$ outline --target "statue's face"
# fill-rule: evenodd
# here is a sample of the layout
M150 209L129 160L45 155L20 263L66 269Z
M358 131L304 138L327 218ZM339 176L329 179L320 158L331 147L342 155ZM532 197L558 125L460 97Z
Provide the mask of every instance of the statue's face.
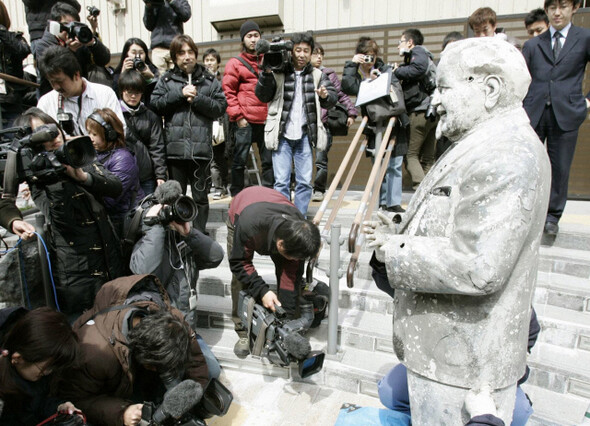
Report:
M441 61L437 70L437 88L432 99L432 103L440 117L436 132L438 139L442 134L454 142L459 139L478 123L485 120L489 115L484 106L485 98L485 88L482 76L470 75L460 68L460 57L453 55L453 59L445 58Z

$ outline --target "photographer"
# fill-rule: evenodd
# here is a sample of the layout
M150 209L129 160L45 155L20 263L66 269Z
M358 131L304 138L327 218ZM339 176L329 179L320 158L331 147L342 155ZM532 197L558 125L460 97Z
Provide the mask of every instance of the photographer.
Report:
M417 188L434 162L436 146L435 130L438 122L435 110L430 106L431 98L435 88L435 75L429 75L430 68L434 67L432 54L423 46L424 38L421 32L417 29L408 29L403 32L399 42L399 53L403 58L403 63L399 65L395 64L394 69L394 74L401 82L404 94L405 105L410 119L409 147L406 157L406 167L412 178L413 190Z
M152 198L142 205L143 209L141 228L142 237L134 246L130 264L131 271L136 274L154 274L159 278L166 289L173 305L187 315L192 311L189 301L190 296L196 295L196 286L199 270L216 268L224 258L223 248L215 241L201 232L191 227L190 215L186 217L178 217L178 213L186 213L195 208L189 197L184 197L185 204L176 204L183 201L181 188L178 182L170 180L157 187Z
M4 404L4 408L0 414L0 424L11 426L25 426L37 424L58 411L63 410L72 413L78 409L70 402L49 395L53 379L68 371L77 358L79 350L78 341L65 315L46 308L40 308L30 311L23 308L5 308L0 311L0 397Z
M375 78L382 73L388 72L390 68L379 56L379 47L375 40L369 37L363 36L358 40L352 60L346 62L343 70L342 83L342 91L350 96L357 96L363 80ZM399 131L401 125L397 121L395 130L397 138L380 191L379 208L392 212L405 212L401 205L402 195L402 169L403 157L407 151L407 142L405 137L405 132ZM378 123L370 122L364 132L369 137L369 146L375 151L375 130ZM362 116L368 116L365 104L361 108Z
M152 275L135 275L118 279L104 285L97 295L93 308L86 312L74 323L73 328L80 342L81 354L78 365L71 373L65 376L60 388L65 396L71 399L87 416L88 422L94 425L138 425L141 419L143 402L160 403L165 391L184 379L192 379L205 389L209 381L208 367L195 334L184 320L181 312L171 306L169 299L159 280ZM194 395L194 403L198 402L198 396Z
M74 53L81 67L81 76L87 78L92 64L101 67L107 66L110 61L111 55L109 49L92 32L85 24L80 23L80 17L75 8L68 4L60 2L54 5L51 10L50 20L41 40L38 45L35 57L36 62L40 63L48 48L52 46L59 46L66 47ZM41 66L40 66L40 97L52 90L48 77ZM77 26L81 31L76 34L74 30ZM84 35L83 41L79 39L80 34ZM57 24L59 24L59 30L57 30ZM89 37L88 41L84 38ZM71 26L74 21L74 26Z
M204 232L209 212L210 164L212 160L212 123L224 114L227 104L221 85L217 80L204 66L197 64L198 48L189 35L179 35L173 39L170 45L170 55L175 64L174 68L163 75L158 82L152 94L151 104L156 113L164 116L166 148L170 178L178 181L185 193L187 185L191 184L191 194L198 207L198 214L193 224L199 231Z
M317 102L324 110L333 107L337 101L337 93L328 76L313 67L310 62L314 44L314 40L310 33L296 33L292 38L291 62L282 64L281 72L273 72L268 63L263 61L264 71L260 75L255 91L256 96L263 102L269 102L269 111L277 110L282 105L280 113L268 116L265 126L265 147L272 151L274 178L274 188L290 200L290 190L292 163L294 163L296 181L294 203L302 214L306 215L312 192L311 182L313 171L313 163L312 146L321 151L327 150L327 136L321 120L321 112L316 109Z
M41 171L45 177L32 179L28 182L34 202L44 215L49 228L49 238L47 242L50 250L53 275L56 282L57 299L61 310L68 314L75 315L92 306L95 294L103 283L122 275L123 271L120 256L119 243L108 220L101 201L103 196L117 197L121 191L121 182L104 168L99 162L94 161L82 168L73 168L65 164L56 169L50 166ZM29 108L14 124L25 126L31 126L34 130L45 124L57 124L54 120L37 108ZM60 148L65 143L62 132L53 140L45 142L39 151L43 156Z
M232 316L239 339L234 348L234 354L242 357L249 354L249 345L247 332L238 315L238 300L240 291L245 290L266 308L275 311L275 304L283 307L291 318L298 312L298 296L302 293L299 287L303 282L304 259L315 256L320 248L320 234L316 225L306 220L297 208L281 194L275 190L264 187L250 187L243 190L232 200L228 213L228 222L227 250L232 277L231 289L232 301ZM274 263L277 280L277 294L269 290L269 286L258 274L253 264L254 252L263 255L269 255Z
M30 49L21 32L10 32L11 21L6 7L2 1L0 1L0 72L22 79L24 75L22 63L25 58L29 55ZM23 98L29 89L25 86L5 81L5 90L0 93L0 104L2 121L0 124L0 128L7 128L12 127L12 122L23 110Z
M82 68L72 51L58 46L53 46L48 49L38 65L50 82L54 90L41 97L37 106L56 121L59 121L60 126L67 135L71 136L87 134L85 123L87 118L98 108L108 108L114 111L125 127L125 122L118 99L111 88L101 84L92 83L82 77Z
M121 91L119 85L119 80L121 76L133 70L139 72L143 79L145 87L142 92L143 96L143 102L148 108L151 94L160 75L159 71L150 58L147 46L144 41L138 38L130 38L125 43L122 50L119 63L115 69L113 75L113 89L118 95Z
M36 48L42 37L47 25L47 22L50 18L51 8L58 2L55 0L23 0L25 8L26 20L28 28L31 47L31 52L36 57ZM81 10L81 6L79 2L75 0L63 0L63 3L66 3L70 5L79 13Z
M172 41L176 36L184 34L183 23L188 21L191 16L191 8L188 0L144 0L145 5L143 22L147 30L151 32L151 43L152 55L154 63L161 74L174 67L175 62L170 53L170 46Z

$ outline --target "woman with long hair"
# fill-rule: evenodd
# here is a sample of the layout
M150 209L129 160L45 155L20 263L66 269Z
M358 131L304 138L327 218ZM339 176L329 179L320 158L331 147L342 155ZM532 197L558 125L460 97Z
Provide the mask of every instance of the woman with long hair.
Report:
M119 96L118 81L121 75L131 70L136 69L142 76L146 84L143 100L145 104L149 106L149 98L154 88L159 76L159 71L149 57L147 45L140 38L130 38L125 43L123 47L119 63L114 71L113 80L113 89Z
M110 108L96 109L86 120L86 129L96 151L98 159L106 169L119 178L123 187L121 194L115 198L104 197L104 203L107 213L119 236L123 236L123 229L124 219L127 212L134 208L145 195L140 185L139 176L139 171L135 157L126 147L123 124Z
M67 370L76 361L79 351L78 340L65 315L47 308L40 308L30 311L23 308L7 308L0 311L0 398L4 403L4 408L0 416L0 424L5 425L26 425L37 424L58 411L66 411L72 413L78 410L71 402L66 402L50 395L50 386L53 379L59 379L61 373Z

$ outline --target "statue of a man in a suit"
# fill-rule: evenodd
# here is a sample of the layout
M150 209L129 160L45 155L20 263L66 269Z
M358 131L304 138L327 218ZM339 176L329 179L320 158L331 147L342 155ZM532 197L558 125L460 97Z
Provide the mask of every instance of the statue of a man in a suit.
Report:
M539 245L544 225L550 186L550 165L546 154L521 105L531 79L526 64L519 51L505 41L489 38L474 38L450 44L443 53L438 68L437 89L432 100L440 117L436 136L443 135L455 142L432 168L417 190L401 223L395 226L389 219L385 226L367 227L368 239L375 248L376 262L385 267L389 284L394 290L394 347L397 357L407 366L413 424L463 425L469 420L462 404L469 390L491 389L499 417L510 425L518 380L525 372L527 340L533 292L536 281Z

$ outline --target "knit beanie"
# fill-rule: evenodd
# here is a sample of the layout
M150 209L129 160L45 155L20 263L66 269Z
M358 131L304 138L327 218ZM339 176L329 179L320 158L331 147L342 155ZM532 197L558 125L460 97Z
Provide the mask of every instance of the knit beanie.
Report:
M247 20L247 21L243 23L240 29L240 37L243 42L245 35L252 31L256 31L260 34L261 32L259 27L257 23L251 20Z

